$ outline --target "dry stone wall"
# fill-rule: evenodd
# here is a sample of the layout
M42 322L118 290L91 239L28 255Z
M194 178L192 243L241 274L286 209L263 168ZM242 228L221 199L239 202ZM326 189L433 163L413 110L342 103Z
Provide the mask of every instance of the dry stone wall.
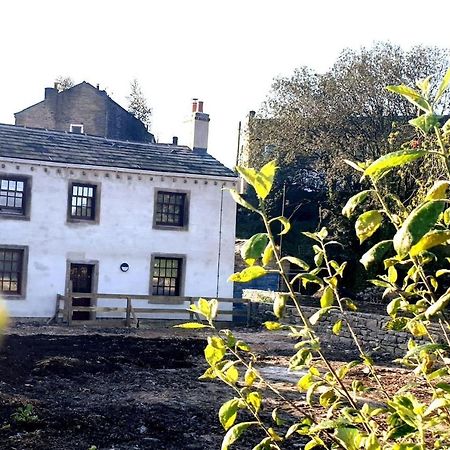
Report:
M363 347L375 360L391 361L404 355L407 348L408 341L411 337L410 333L387 330L385 326L389 319L389 316L381 314L358 312L348 312L347 316ZM338 337L332 333L332 326L342 316L336 312L332 312L322 317L314 327L321 340L322 346L332 354L335 348L338 355L347 354L350 359L358 356L358 352L347 328L344 325ZM273 315L271 303L252 302L252 323L257 325L269 320L276 320ZM288 323L301 323L297 310L291 306L287 306L283 320ZM307 306L302 307L308 317L314 314L319 308ZM438 341L442 340L437 326L432 325L431 330ZM266 292L262 295L269 301L271 295Z

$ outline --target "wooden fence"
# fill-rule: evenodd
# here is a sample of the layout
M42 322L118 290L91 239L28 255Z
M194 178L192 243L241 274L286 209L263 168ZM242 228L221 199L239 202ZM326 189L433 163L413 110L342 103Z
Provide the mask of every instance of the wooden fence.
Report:
M186 302L191 305L198 301L198 297L153 296L145 295L97 293L78 293L69 291L65 295L57 294L55 319L61 319L70 326L74 324L81 325L95 324L98 318L96 313L114 313L114 325L124 325L129 327L138 321L138 315L147 314L161 314L168 315L161 320L171 320L171 315L180 313L189 314L189 320L200 320L196 313L187 310ZM232 321L236 318L246 318L246 324L250 325L251 315L251 300L236 298L218 298L219 304L218 315L227 315L232 316ZM73 312L89 312L90 320L73 320ZM73 305L73 300L81 298L89 298L92 306L79 306ZM123 302L123 306L100 306L101 300L113 300L117 302ZM220 309L225 304L232 304L230 309ZM100 317L103 323L112 317ZM243 305L244 307L237 309L235 305ZM144 317L152 320L157 318L149 317ZM153 305L162 305L157 308Z

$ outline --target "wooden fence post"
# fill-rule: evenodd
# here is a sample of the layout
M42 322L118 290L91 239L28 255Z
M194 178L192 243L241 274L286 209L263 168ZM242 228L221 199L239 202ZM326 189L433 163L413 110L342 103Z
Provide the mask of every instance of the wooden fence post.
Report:
M67 295L67 320L68 326L72 326L73 306L73 285L72 281L69 281L69 287Z
M251 323L252 313L252 303L251 299L248 299L247 306L247 327L249 327Z
M131 298L127 296L126 316L125 324L127 328L131 326Z

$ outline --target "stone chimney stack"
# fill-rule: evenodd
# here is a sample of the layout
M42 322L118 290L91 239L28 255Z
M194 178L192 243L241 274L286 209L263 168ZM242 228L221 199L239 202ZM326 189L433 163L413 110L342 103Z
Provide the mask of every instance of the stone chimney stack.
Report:
M191 138L189 144L193 151L203 152L207 152L208 142L209 122L210 120L209 115L203 112L203 101L199 101L198 99L193 99L192 108L192 116L190 122L191 134Z

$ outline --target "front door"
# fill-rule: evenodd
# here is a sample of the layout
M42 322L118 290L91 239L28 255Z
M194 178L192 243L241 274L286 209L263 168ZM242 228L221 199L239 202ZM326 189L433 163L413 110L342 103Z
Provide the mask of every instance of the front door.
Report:
M79 293L93 293L93 281L94 265L92 264L70 263L70 280L72 283L72 292ZM73 306L91 306L92 302L90 297L77 297L73 299ZM86 311L73 311L72 320L89 320L91 316L90 312Z

